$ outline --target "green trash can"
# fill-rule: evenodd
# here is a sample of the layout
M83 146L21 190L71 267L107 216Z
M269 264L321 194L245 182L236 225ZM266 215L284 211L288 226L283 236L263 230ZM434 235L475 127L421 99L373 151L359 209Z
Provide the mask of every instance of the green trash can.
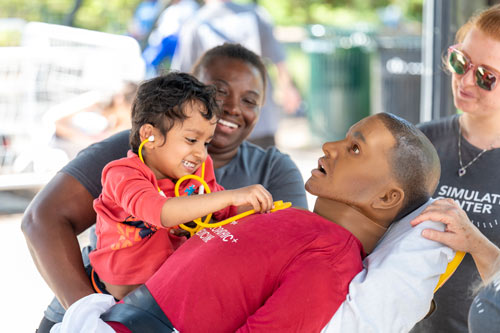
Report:
M307 112L310 128L313 135L322 141L332 141L344 138L349 127L370 114L370 60L372 45L372 39L369 33L364 32L343 30L337 28L314 25L308 28L309 38L302 43L302 49L309 56L310 66L310 75L309 90L307 100Z
M394 36L377 36L376 41L379 58L379 67L380 79L378 83L380 85L381 97L381 111L393 113L415 124L419 123L420 119L420 102L421 78L423 67L421 60L421 36L417 35L398 35Z

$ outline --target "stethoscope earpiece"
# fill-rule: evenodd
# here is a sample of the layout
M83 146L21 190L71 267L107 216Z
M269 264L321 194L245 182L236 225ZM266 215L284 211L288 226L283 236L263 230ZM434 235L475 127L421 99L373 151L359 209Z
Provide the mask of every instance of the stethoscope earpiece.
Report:
M145 143L150 142L154 142L154 135L151 135L146 139L142 141L138 148L138 155L141 161L144 163L144 160L142 154L142 149Z

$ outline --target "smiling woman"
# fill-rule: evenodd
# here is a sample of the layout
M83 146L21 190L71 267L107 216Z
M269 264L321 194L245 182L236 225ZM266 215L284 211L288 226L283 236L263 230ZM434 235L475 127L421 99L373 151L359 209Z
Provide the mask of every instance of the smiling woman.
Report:
M202 82L215 85L217 92L217 98L223 111L223 113L216 130L216 135L209 148L210 154L220 161L215 167L220 167L235 156L240 145L249 135L255 126L259 117L260 109L264 101L265 79L262 75L262 69L258 69L257 57L254 61L257 65L240 58L233 58L225 53L234 45L229 44L217 47L207 52L194 67L193 72Z
M282 154L275 146L264 150L246 141L258 120L260 115L260 111L265 99L266 75L266 69L260 58L254 53L238 44L227 43L209 50L200 58L193 68L193 73L202 82L206 84L213 84L217 90L217 100L223 112L215 131L215 136L208 147L208 151L214 162L216 179L227 189L237 188L251 184L260 183L272 194L274 199L292 202L294 206L307 208L307 204L301 175L297 168L287 155Z
M82 297L95 292L85 270L76 236L94 224L96 217L92 204L102 191L101 174L104 167L109 162L126 156L129 147L129 131L124 131L84 150L57 174L37 196L27 210L22 223L22 228L35 263L40 272L63 306L55 299L48 308L38 333L48 331L54 322L60 321L66 308ZM264 98L265 78L265 69L260 58L252 52L239 45L225 44L207 52L199 61L195 74L204 84L214 84L217 88L217 101L222 110L221 121L217 126L208 151L213 160L216 181L226 189L233 189L255 184L262 184L271 194L274 200L290 201L295 206L308 208L301 174L291 159L274 147L264 150L246 141L258 118ZM91 248L95 247L95 237L91 237ZM86 251L83 261L88 262Z

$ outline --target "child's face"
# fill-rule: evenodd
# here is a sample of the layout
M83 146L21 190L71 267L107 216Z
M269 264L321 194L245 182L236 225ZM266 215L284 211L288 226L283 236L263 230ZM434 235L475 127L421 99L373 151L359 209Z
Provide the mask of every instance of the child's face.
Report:
M196 101L185 105L185 114L189 117L182 122L178 122L168 131L164 142L159 131L155 128L155 144L153 149L148 149L146 163L158 179L168 178L176 180L188 174L192 174L200 167L207 157L207 145L212 140L216 126L216 119L206 120L199 111L205 111L202 102Z

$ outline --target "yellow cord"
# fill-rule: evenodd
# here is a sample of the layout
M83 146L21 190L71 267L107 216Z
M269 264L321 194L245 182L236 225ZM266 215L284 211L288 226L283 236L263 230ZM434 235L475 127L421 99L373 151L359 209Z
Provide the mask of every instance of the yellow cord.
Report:
M138 149L138 155L141 161L145 164L145 162L143 158L142 151L142 147L143 149L144 144L150 141L148 137L147 139L143 140L140 145ZM157 188L158 192L164 196L163 192L158 185Z
M251 210L247 211L226 219L222 221L217 222L208 224L200 221L198 222L194 221L200 226L208 228L214 228L228 224L244 217L251 215L255 213L255 210ZM269 211L273 212L291 207L292 206L291 202L284 202L280 200L274 202L274 208Z
M458 267L465 255L465 252L459 251L457 251L455 257L449 262L445 271L440 277L436 287L435 286L434 293L448 280Z
M189 174L182 177L176 182L174 189L175 196L178 197L180 196L179 191L180 186L185 180L192 179L199 181L204 187L206 193L212 193L208 185L203 178L193 174ZM199 225L203 223L201 218L198 218L192 221L198 225L196 227L192 228L184 224L180 224L179 227L184 230L190 232L191 236L203 228ZM209 213L205 219L204 224L207 224L210 220L212 216L212 213ZM202 176L205 168L205 161L202 165Z
M212 213L208 214L203 222L201 218L195 219L194 221L198 226L194 228L191 228L185 225L181 224L180 227L185 230L189 231L192 235L204 227L209 228L214 228L228 224L244 217L255 213L255 210L252 209L216 223L208 223L212 217ZM190 174L182 177L177 181L174 190L176 197L180 196L179 191L180 185L185 181L189 179L193 179L199 181L203 185L206 190L206 193L212 193L207 183L200 177L194 174ZM272 212L290 207L292 204L289 202L283 203L283 201L274 201L274 208L270 211Z
M140 159L143 163L145 163L143 157L142 153L142 149L145 143L149 142L149 138L148 138L144 140L143 140L140 145L138 149L138 155Z

